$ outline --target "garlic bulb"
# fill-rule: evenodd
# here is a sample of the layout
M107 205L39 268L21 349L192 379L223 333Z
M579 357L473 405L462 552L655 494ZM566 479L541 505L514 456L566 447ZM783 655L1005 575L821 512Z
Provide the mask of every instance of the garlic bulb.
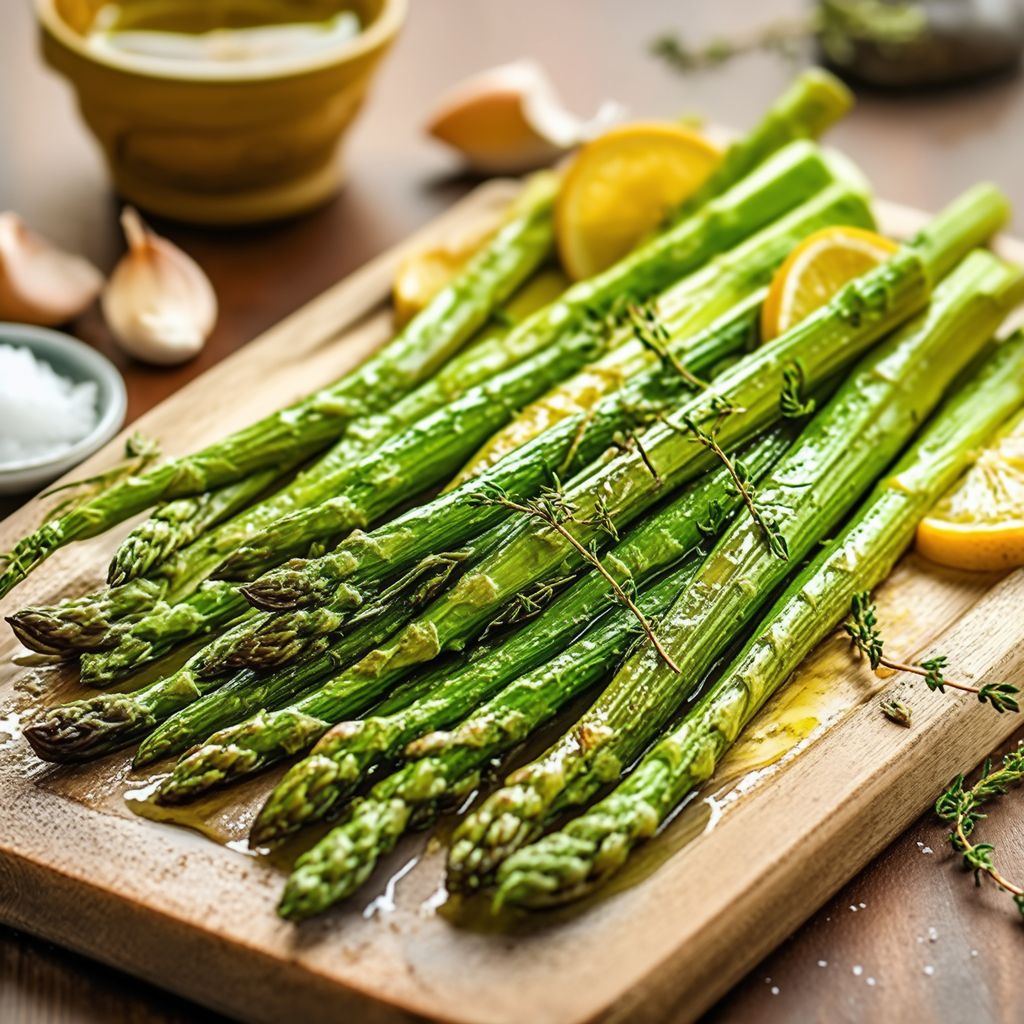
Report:
M0 216L0 319L46 326L61 324L79 315L94 301L102 286L102 275L88 260L61 250L34 232L13 212L2 212Z
M217 299L210 281L195 261L174 244L151 231L132 207L126 207L120 220L128 243L128 251L115 269L102 295L102 308L109 327L117 340L127 352L143 361L163 365L174 365L190 359L200 351L213 328L217 317Z
M442 99L427 127L431 135L458 150L473 168L484 173L522 173L548 164L567 150L599 133L621 117L622 107L607 101L590 120L582 120L564 108L546 74L533 62L524 60L493 68L467 79Z

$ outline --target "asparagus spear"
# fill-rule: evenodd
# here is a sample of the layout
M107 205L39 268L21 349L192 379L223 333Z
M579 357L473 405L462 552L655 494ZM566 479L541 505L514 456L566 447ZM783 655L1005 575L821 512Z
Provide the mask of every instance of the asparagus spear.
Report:
M881 455L914 427L919 410L937 398L935 381L948 381L958 362L951 353L912 398L900 403L898 386L885 376L916 360L906 376L917 379L931 352L953 347L962 354L1000 319L1017 279L997 261L979 254L934 305L934 311L895 336L842 390L773 475L768 507L773 520L788 514L771 539L804 553L867 482ZM512 533L502 545L385 647L348 671L363 683L372 675L379 689L391 688L416 663L422 664L466 642L479 629L481 608L490 612L555 566L563 571L577 564L577 544L599 544L598 523L627 523L634 506L622 505L623 495L646 507L645 478L638 473L609 475L607 466L575 486L558 505L564 511L562 523L551 517L540 529L544 544L523 545L539 536L533 529ZM708 619L705 642L686 648L674 634L668 652L652 644L649 660L640 655L632 659L653 675L659 665L670 677L659 690L631 685L633 669L628 668L595 713L592 729L600 734L606 714L616 712L643 728L649 719L636 715L636 693L679 693L726 641L731 629L756 611L752 580L764 578L765 590L785 576L787 563L774 545L763 546L759 540L769 516L744 492L754 519L737 523L722 540L699 578L707 588L726 594L711 605L717 616L713 622L708 609L690 599L670 627ZM768 409L768 399L756 393L766 379L777 381L773 407L779 408L781 388L769 355L799 358L812 380L820 369L821 349L812 345L795 346L784 338L737 367L735 391L713 384L707 391L718 391L718 403L705 392L676 414L688 436L670 429L664 438L687 444L686 450L666 444L663 449L683 467L695 454L694 439L711 438L699 424L718 418L714 447L725 461L722 436L730 424L753 408ZM557 794L559 773L573 758L560 746L542 766L551 766L535 788L522 784L513 794L488 803L462 828L463 841L453 848L452 873L457 885L467 876L473 884L488 874L512 841L529 833L531 813L546 808L540 793ZM316 816L302 769L293 769L264 805L250 836L257 843L285 836ZM847 427L862 425L873 438L880 422L889 429L873 444L849 444ZM509 811L491 828L491 819L504 803L523 793L518 819ZM948 325L965 326L966 337L952 347ZM883 304L866 302L855 319L862 328L869 320L862 310L885 309ZM655 444L649 442L644 468L661 465L654 457ZM577 750L580 734L575 730L563 746ZM567 520L576 523L575 543L565 536ZM721 398L730 399L731 414L722 416ZM809 320L791 336L806 339ZM730 589L725 586L742 568L741 580ZM821 467L829 468L829 480L818 482ZM613 468L632 457L626 454L608 465ZM857 332L842 351L849 356ZM634 735L620 725L617 735ZM506 587L510 575L517 589ZM787 471L796 481L787 485Z
M550 812L587 801L602 784L617 778L654 738L670 714L685 700L725 647L789 573L789 567L805 556L837 523L896 454L940 399L943 391L983 345L1024 292L1024 273L1010 269L986 251L974 252L937 290L928 310L867 355L824 410L817 415L769 477L758 500L780 535L790 559L778 559L770 546L760 542L761 525L747 517L728 528L691 585L668 612L661 626L679 671L673 674L643 650L632 656L587 714L540 758L519 771L460 826L453 839L448 871L454 885L474 889L489 881L498 865L511 853L536 837Z
M609 448L617 438L625 438L655 416L665 413L694 388L687 378L708 375L720 361L749 349L756 338L756 324L765 292L762 288L698 335L668 340L667 351L672 360L685 364L686 373L681 375L673 365L660 364L626 383L621 391L602 400L589 415L579 414L553 427L508 456L473 481L414 508L368 533L356 530L330 553L313 559L291 561L242 588L251 605L277 611L329 603L339 588L371 586L436 550L465 544L503 521L506 511L471 500L481 486L497 486L517 498L529 498L551 477L551 469L568 478Z
M591 324L546 347L524 362L481 385L397 435L341 475L344 483L336 496L313 511L328 522L334 534L375 521L400 502L451 474L471 451L525 401L584 362L607 339ZM82 679L90 685L104 686L160 655L187 637L214 630L245 610L244 597L232 588L209 584L182 606L158 609L123 636L113 650L86 655L82 663ZM691 297L692 310L682 316L689 328L711 320L723 304L750 290L748 276L763 278L791 246L793 239L816 227L846 220L863 221L868 215L859 196L838 184L825 190L769 232L763 248L769 254L767 262L751 259L752 268L740 275L718 275L699 284ZM241 551L233 561L257 551L257 559L275 558L288 549L291 526L302 547L309 543L305 515L296 522L287 519L268 545ZM806 158L815 165L814 152L805 149ZM330 625L316 630L318 636L335 626Z
M729 146L720 164L698 190L675 211L674 218L683 218L747 174L771 152L798 138L816 138L848 112L853 103L853 96L840 80L822 68L810 68L801 73L750 133Z
M274 468L259 471L226 486L191 497L178 499L161 506L147 519L129 533L116 552L108 576L108 585L117 586L147 575L155 565L166 560L169 555L186 546L208 530L241 511L267 490L290 466L282 470Z
M463 666L445 667L435 676L418 677L389 697L377 708L377 716L362 723L348 723L343 736L326 737L320 763L334 761L340 770L334 773L340 798L342 785L355 782L363 771L425 729L453 721L517 673L528 669L556 652L616 599L611 587L602 575L595 573L581 579L505 643L485 649ZM683 557L706 533L711 534L739 503L739 496L728 492L728 474L721 469L700 480L616 546L608 563L618 584L632 588ZM342 675L285 712L264 717L259 726L262 765L300 748L297 744L310 736L309 722L318 717L322 733L341 717L340 709L352 706L353 680ZM183 759L161 789L161 799L177 801L181 792L198 795L193 779L207 777L206 762L222 760L211 744L206 749ZM751 445L747 466L754 475L761 475L785 447L789 429L781 428ZM196 739L195 728L182 732L178 723L168 722L165 730L178 750ZM151 751L167 752L168 744L157 732L147 744ZM197 717L204 726L211 718L198 704L180 717ZM215 709L222 704L220 690L199 703ZM238 730L250 743L257 736L257 729L244 725ZM294 722L301 722L301 735L290 734ZM226 710L237 711L237 703Z
M209 653L207 648L195 653L180 670L132 693L109 693L48 708L35 718L24 731L35 752L44 760L62 762L84 762L123 747L150 730L156 723L221 686L224 679L210 676L204 671ZM300 692L362 655L403 625L437 590L458 562L459 554L436 558L402 579L365 610L365 618L355 617L349 633L317 651L309 660L275 677L260 678L249 672L231 681L232 689L224 695L242 692L259 707L262 695L271 695L274 685Z
M191 455L176 458L144 474L127 479L75 509L48 522L20 541L5 558L5 570L0 576L0 596L4 596L50 554L69 542L94 536L162 500L189 496L237 481L253 472L317 452L339 437L355 418L388 406L428 378L487 320L494 308L547 258L553 247L552 205L557 183L553 180L536 190L531 202L470 260L466 268L382 351L339 381Z
M850 364L858 355L925 301L932 269L945 267L951 254L985 236L1006 216L1005 202L995 189L983 188L972 191L938 218L932 230L877 269L847 287L829 304L786 335L737 363L662 423L643 434L643 451L628 451L584 476L564 494L562 504L577 509L572 532L561 524L509 523L507 536L448 593L439 599L360 671L374 673L381 689L388 689L416 664L428 662L444 651L461 649L509 599L545 579L572 572L581 560L577 545L604 544L602 521L624 527L652 503L688 479L705 464L687 423L722 419L719 440L726 447L741 443L779 417L781 388L797 360L811 388Z
M497 901L531 907L567 902L601 885L623 865L634 847L653 835L680 801L713 773L722 757L749 721L809 653L845 617L854 594L872 588L885 579L912 540L918 521L974 460L994 431L1024 402L1024 333L1004 342L972 378L948 400L840 534L795 579L758 624L753 635L725 672L644 757L631 776L586 814L510 858L500 869Z
M715 261L697 275L697 294L708 293L710 300L668 324L669 353L687 361L688 371L676 378L677 394L688 373L703 373L710 360L725 355L722 345L734 337L731 321L693 338L686 337L694 324L704 321L718 311L717 291L729 296L763 277L792 247L793 239L802 237L814 227L831 220L857 221L868 215L861 204L841 186L825 189L821 195L726 255L724 263ZM409 538L409 520L435 520L440 506L474 505L466 499L484 482L502 487L511 484L519 495L535 493L547 474L556 471L575 444L575 456L596 456L615 430L626 429L640 406L638 390L628 388L621 400L606 402L599 415L592 419L591 411L581 405L571 426L547 430L541 443L527 444L520 458L501 462L477 482L435 502L423 512L413 513L383 530L386 537L401 537L405 558L420 550ZM345 619L347 601L338 601L310 611L299 611L258 622L231 653L225 665L268 669L300 654L303 644L340 628ZM614 363L602 359L588 376L604 383L636 375L656 357L637 339L612 352ZM369 539L363 534L337 552L320 560L314 571L349 570L352 566L352 546L383 554L376 533ZM459 521L477 523L497 521L499 509L479 509L476 513ZM451 519L443 518L447 545L462 544L463 537L455 538ZM285 544L279 535L266 550L279 551ZM673 289L667 305L686 304ZM733 312L745 318L746 304L741 302ZM255 593L259 602L259 587L245 590L247 597ZM533 462L542 451L547 457L546 463ZM422 529L419 538L429 537L429 530ZM558 451L556 462L546 454ZM648 380L640 385L650 390ZM589 389L597 397L597 386ZM325 506L311 511L317 515Z
M490 330L453 359L429 381L384 412L361 418L331 450L284 488L183 549L175 557L150 570L162 593L155 593L153 606L161 595L168 601L164 608L188 598L202 580L228 554L261 528L296 508L319 501L335 492L337 477L387 436L459 396L463 391L520 357L516 346L508 346L507 332ZM123 602L116 597L116 589L107 588L50 608L28 608L15 615L19 635L27 647L47 654L52 649L67 656L113 647L124 631L118 627L135 620L116 614ZM508 305L513 314L528 314L552 294L554 284L562 275L550 273L542 274L519 292ZM129 537L124 544L126 554L116 553L110 572L118 575L139 570L142 566ZM211 605L213 595L207 594L195 601L202 607ZM197 628L205 626L202 616L194 616ZM171 503L186 505L203 497ZM218 598L229 592L221 587Z
M117 621L128 623L136 621L151 610L160 599L164 588L156 581L138 579L125 585L81 598L67 599L54 606L26 608L6 618L19 640L31 649L43 654L64 657L82 650L97 650L113 642L110 631L110 622Z
M442 806L471 790L490 761L520 742L572 700L607 676L640 635L636 619L623 609L606 614L560 652L510 682L451 732L425 734L408 748L413 761L374 785L367 799L355 801L348 818L299 859L288 881L278 910L285 918L300 919L318 913L355 891L366 880L380 858L390 850L414 820L422 824ZM660 581L645 589L638 601L644 614L656 618L688 583L701 559L691 557Z
M847 173L844 167L834 171L835 158L823 158L810 143L796 143L775 155L752 175L671 232L669 249L660 238L640 250L632 260L630 284L643 280L643 293L632 292L633 299L649 298L655 278L649 268L641 279L638 270L656 259L659 285L688 274L658 299L659 313L673 335L702 329L756 288L764 285L797 241L815 229L837 223L872 224L870 213L860 197L838 183L812 194ZM306 554L312 542L337 540L354 526L347 494L351 480L340 478L333 499L301 509L271 524L232 554L216 571L219 578L247 581L286 556ZM455 402L423 426L433 435L442 431L444 422L458 417L460 429L448 433L445 451L457 460L449 475L484 441L548 388L583 369L583 361L556 376L537 371L538 355L489 383L493 390L481 396L491 416L472 432L463 423L475 393L466 393L462 406ZM514 440L525 441L572 411L583 411L581 391L591 397L590 405L657 358L624 327L608 340L609 354L584 371L581 385L568 385L578 400L576 410L561 402L557 417L546 403L532 435L516 432ZM793 195L798 182L813 195L805 201ZM561 345L568 344L573 334L563 326ZM724 239L742 243L722 252ZM530 388L516 387L516 378L529 380ZM504 442L501 454L517 445ZM724 219L731 226L728 232L720 228Z

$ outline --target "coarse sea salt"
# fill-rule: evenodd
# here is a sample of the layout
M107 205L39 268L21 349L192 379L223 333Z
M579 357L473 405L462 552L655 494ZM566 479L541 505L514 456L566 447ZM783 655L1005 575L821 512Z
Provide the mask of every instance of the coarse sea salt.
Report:
M58 374L49 363L39 360L26 348L0 344L0 465L59 455L90 433L97 423L97 385L93 382L77 383Z

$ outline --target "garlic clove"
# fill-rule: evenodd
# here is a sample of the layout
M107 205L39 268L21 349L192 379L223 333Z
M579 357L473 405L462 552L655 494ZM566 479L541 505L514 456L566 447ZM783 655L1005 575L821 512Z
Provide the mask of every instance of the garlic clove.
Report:
M535 62L523 60L493 68L467 79L443 98L427 126L428 133L458 150L473 168L484 173L523 173L548 164L569 149L599 133L622 117L622 109L617 103L605 102L591 120L580 119L565 108L546 74Z
M194 357L202 348L216 321L218 308L215 292L207 276L193 259L172 243L149 229L134 208L126 207L122 213L121 222L128 244L128 251L115 269L102 295L102 308L109 327L120 345L130 354L143 361L161 365L175 365Z
M62 324L80 314L94 301L102 286L102 274L86 259L63 251L30 229L15 213L7 211L0 214L0 319L46 326Z

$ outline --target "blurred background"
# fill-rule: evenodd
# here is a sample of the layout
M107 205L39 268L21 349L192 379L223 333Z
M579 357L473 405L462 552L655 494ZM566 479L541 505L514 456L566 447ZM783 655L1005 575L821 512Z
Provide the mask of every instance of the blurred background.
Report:
M618 100L632 118L671 117L698 112L719 123L746 129L792 77L795 67L815 59L812 45L797 45L791 57L759 49L719 65L682 74L651 49L666 33L698 48L722 40L746 40L759 29L807 17L805 0L716 0L557 0L413 0L404 29L371 85L367 104L343 146L348 182L339 197L313 213L282 224L229 231L190 229L157 221L157 226L195 256L211 277L223 308L218 330L198 359L172 371L135 368L129 395L129 420L363 262L436 216L475 183L461 172L457 156L423 134L423 125L439 95L464 77L493 65L529 55L547 71L570 110L589 116L604 99ZM894 91L860 87L858 107L828 138L854 157L882 197L933 209L981 177L992 177L1016 200L1016 227L1024 232L1024 91L1014 69L981 80L934 90ZM30 0L8 0L0 17L0 115L5 155L0 165L0 208L14 209L35 229L108 271L123 248L113 196L98 148L79 118L71 88L40 60ZM77 324L78 332L124 367L127 360L111 344L95 310Z

